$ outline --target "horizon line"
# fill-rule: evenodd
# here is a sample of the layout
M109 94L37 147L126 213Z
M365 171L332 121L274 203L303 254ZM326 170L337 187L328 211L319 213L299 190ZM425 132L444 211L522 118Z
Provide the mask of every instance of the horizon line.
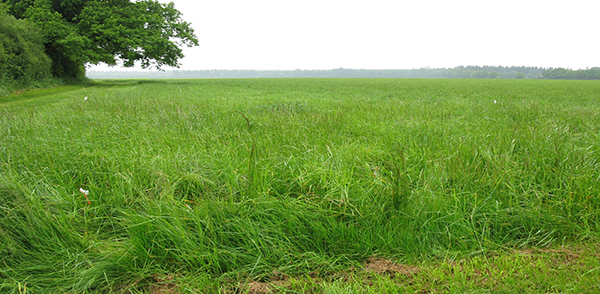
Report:
M112 70L103 70L87 69L88 72L111 72L115 71L130 72L158 72L181 71L322 71L345 70L358 70L381 71L411 70L432 69L430 70L451 69L473 67L477 67L481 68L488 67L493 67L512 68L510 67L523 68L554 69L583 70L587 70L597 68L599 68L600 66L595 66L577 69L562 67L527 66L523 65L518 66L514 65L510 66L496 65L459 65L461 66L449 67L429 67L429 66L417 68L405 68L407 69L399 68L394 69L362 68L344 68L344 67L325 69L183 69L175 68L171 69L157 70L156 68L148 69L138 69L120 68Z

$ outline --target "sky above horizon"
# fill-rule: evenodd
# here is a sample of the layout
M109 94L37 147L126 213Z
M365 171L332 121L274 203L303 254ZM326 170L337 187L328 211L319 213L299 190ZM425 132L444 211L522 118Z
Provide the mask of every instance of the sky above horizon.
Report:
M184 20L191 23L199 40L199 47L184 48L185 59L180 60L182 70L233 69L281 70L346 68L359 69L407 69L428 67L435 68L475 65L558 67L577 69L600 67L600 42L597 37L599 0L544 1L528 0L487 1L463 0L429 0L413 1L372 0L366 1L314 0L292 1L260 0L251 1L233 0L206 1L190 0L158 0L163 3L174 2L175 8L182 12ZM89 70L124 70L120 67L101 66L91 66Z

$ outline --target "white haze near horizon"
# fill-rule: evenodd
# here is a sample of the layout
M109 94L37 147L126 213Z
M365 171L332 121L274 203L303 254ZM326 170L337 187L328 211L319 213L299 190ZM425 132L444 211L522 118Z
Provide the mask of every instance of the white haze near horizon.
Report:
M428 67L435 68L475 65L559 67L574 69L582 69L600 66L600 42L597 37L600 0L543 1L531 0L486 1L478 0L435 0L413 1L371 0L367 1L315 0L290 1L262 0L249 1L239 0L200 1L196 0L173 0L176 9L182 12L184 20L192 24L200 43L198 47L184 48L185 57L180 61L182 70L234 69L281 70L350 68L355 69L407 69ZM92 71L125 70L123 67L89 66ZM165 4L172 1L159 0Z

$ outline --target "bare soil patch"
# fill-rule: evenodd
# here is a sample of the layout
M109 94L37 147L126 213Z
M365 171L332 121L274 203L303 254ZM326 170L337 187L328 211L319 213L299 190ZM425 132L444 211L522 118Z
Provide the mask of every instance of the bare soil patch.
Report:
M154 276L153 278L156 283L151 286L149 293L152 294L175 294L179 293L179 289L175 282L173 281L174 275L170 275L168 276Z
M366 272L378 274L383 275L398 275L396 274L405 275L411 275L419 272L420 270L418 267L410 266L396 263L390 260L379 258L369 258L366 262L364 266L364 271Z

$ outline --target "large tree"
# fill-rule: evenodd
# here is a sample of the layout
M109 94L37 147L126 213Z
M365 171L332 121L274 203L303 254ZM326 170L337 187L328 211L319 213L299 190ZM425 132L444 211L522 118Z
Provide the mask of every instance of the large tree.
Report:
M85 74L85 65L104 63L115 66L120 60L125 67L134 66L137 62L144 68L153 67L160 68L164 66L178 66L179 59L183 57L181 46L185 45L189 46L198 45L198 41L190 24L182 20L180 12L175 8L173 3L164 4L154 0L131 1L123 0L0 0L8 5L10 14L19 19L27 19L38 26L44 34L46 52L52 60L52 71L54 76L65 78L83 78Z

